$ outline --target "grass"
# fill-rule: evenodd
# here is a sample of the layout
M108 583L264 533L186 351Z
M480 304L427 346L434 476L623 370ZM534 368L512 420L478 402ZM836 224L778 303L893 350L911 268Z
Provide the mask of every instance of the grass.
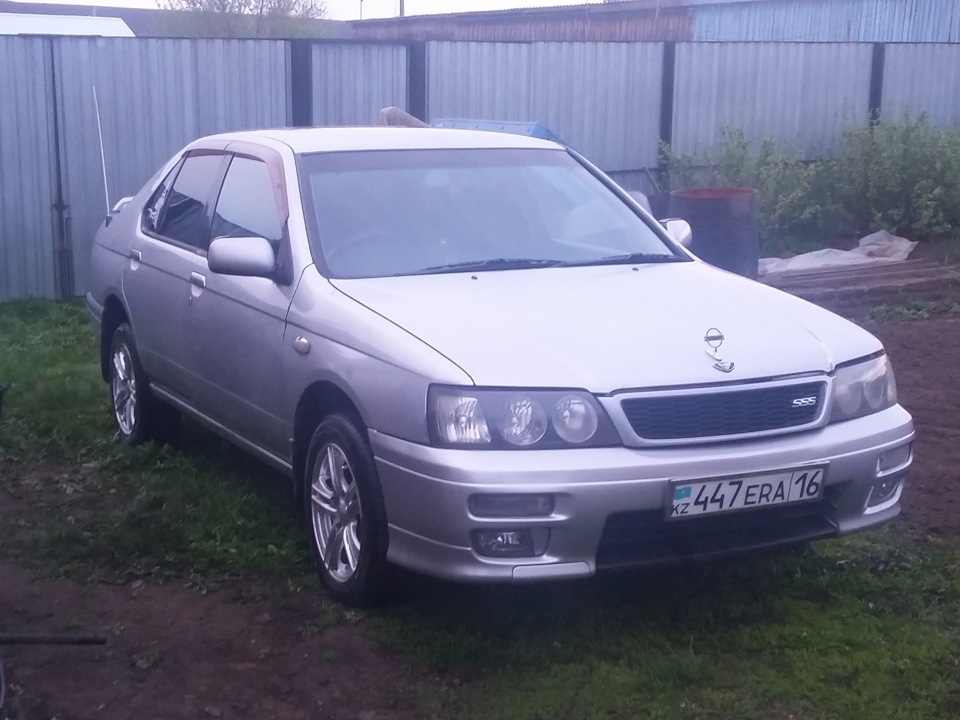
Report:
M63 574L85 574L114 579L153 575L190 574L206 577L263 573L304 574L306 551L294 522L287 481L201 429L187 424L177 449L149 445L131 450L116 442L108 404L108 391L100 376L95 338L85 310L79 304L24 301L0 305L0 379L10 384L0 422L0 487L32 508L20 522L0 528L0 552Z
M380 634L391 644L434 670L453 670L474 677L475 692L451 696L446 709L450 716L473 718L732 718L764 720L771 718L954 718L960 716L960 688L955 651L960 645L960 575L957 553L944 548L916 548L892 531L825 544L801 552L755 557L687 570L612 576L581 584L501 589L444 588L379 621Z
M960 313L960 302L953 300L927 300L912 298L896 304L882 304L871 308L868 314L868 321L881 322L895 320L902 320L925 319L940 315L950 315Z
M526 587L457 586L423 579L408 580L405 600L380 612L339 611L306 620L297 632L306 637L322 634L332 625L349 625L369 634L431 676L437 691L423 694L422 711L427 717L529 720L640 718L671 720L945 720L960 717L960 553L956 548L908 535L896 523L883 530L802 549L673 570L607 576L584 582ZM204 588L237 576L247 583L301 584L309 568L283 480L204 431L187 425L184 439L173 448L123 449L114 439L92 333L83 309L77 304L19 302L0 305L0 380L13 383L0 418L0 489L20 498L0 527L0 554L51 572L111 581L188 576ZM347 659L330 649L318 662L341 667Z

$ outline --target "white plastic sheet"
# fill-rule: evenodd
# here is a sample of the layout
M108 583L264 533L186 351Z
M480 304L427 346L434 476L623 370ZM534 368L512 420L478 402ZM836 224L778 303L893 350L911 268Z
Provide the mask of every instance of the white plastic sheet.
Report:
M759 263L759 275L835 268L845 266L893 263L905 261L918 243L881 230L865 237L860 240L857 248L847 251L835 249L826 249L805 253L787 259L769 258L760 258Z

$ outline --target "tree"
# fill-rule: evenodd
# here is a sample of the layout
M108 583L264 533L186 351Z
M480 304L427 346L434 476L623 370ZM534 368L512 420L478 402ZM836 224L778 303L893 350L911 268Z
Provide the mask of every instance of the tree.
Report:
M327 12L324 0L158 0L163 9L192 12L206 17L207 32L214 35L251 36L257 37L286 34L297 20L314 20L323 18Z

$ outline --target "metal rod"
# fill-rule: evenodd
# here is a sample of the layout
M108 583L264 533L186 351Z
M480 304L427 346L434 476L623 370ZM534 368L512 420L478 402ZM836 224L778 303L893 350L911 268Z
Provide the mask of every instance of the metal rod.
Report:
M0 645L106 645L106 638L102 636L77 634L35 634L13 633L0 633Z
M109 217L111 213L110 199L109 197L107 176L103 138L102 133L100 113L96 89L95 85L92 86L99 141L104 190L106 216Z

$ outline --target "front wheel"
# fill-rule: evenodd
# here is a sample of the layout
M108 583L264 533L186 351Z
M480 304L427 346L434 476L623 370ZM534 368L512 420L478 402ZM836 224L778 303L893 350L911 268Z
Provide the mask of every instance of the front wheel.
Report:
M313 552L320 578L331 594L343 603L354 605L370 605L382 597L387 572L386 557L387 541L386 520L382 496L373 456L363 430L353 418L337 414L323 420L313 434L307 453L303 496Z

